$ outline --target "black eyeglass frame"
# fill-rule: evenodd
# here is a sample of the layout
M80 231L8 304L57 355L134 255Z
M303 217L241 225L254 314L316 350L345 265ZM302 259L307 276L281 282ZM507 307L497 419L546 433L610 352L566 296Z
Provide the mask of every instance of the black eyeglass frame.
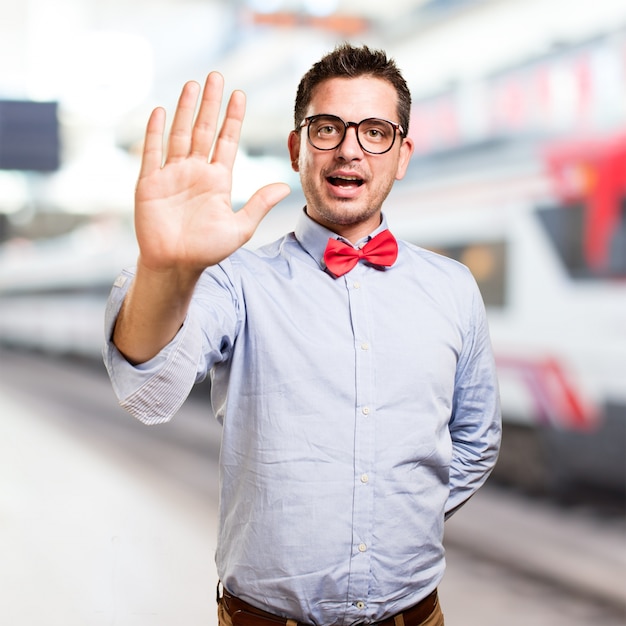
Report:
M399 124L383 118L376 118L372 117L363 119L359 122L347 122L338 116L331 114L317 114L304 118L297 130L300 130L307 125L307 138L310 145L316 149L322 151L328 151L337 149L344 141L349 127L354 127L357 141L362 150L369 154L378 155L387 153L392 149L395 143L396 137L399 134L402 139L405 135L403 127ZM363 123L373 120L380 121L390 124L394 132L392 141L388 148L380 152L374 152L364 147L361 142L359 136L359 126ZM339 141L334 147L328 148L321 148L315 145L310 136L311 121L324 117L335 119L341 122L344 126L344 132Z

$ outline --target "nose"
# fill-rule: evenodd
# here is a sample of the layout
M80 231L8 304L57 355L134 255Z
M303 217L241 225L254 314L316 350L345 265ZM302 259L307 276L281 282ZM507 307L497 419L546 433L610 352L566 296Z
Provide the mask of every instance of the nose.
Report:
M337 148L337 157L349 161L363 157L363 151L358 141L357 134L357 129L356 125L350 124L346 129L344 137L341 143Z

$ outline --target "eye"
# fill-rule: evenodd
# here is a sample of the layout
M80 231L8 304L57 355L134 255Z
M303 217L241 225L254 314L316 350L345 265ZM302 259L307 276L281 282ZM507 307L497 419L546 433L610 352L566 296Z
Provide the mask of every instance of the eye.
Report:
M317 137L324 138L333 138L341 135L343 131L343 124L338 120L334 119L331 117L322 117L316 120L313 120L311 125L314 133Z
M362 124L361 133L363 137L370 141L379 142L386 140L390 136L392 129L390 125L383 121L376 120L372 120Z
M337 127L333 125L329 124L325 124L318 127L317 130L317 134L321 136L333 136L339 133L339 131Z
M383 136L383 133L380 129L376 128L371 128L366 131L367 136L371 138L379 138Z

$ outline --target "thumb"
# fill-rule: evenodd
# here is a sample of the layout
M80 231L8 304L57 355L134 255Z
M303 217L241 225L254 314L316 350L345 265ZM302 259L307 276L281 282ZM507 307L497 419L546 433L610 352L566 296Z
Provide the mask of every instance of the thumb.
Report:
M284 183L273 183L263 187L256 191L248 201L236 214L244 223L242 230L247 234L246 241L250 238L258 226L261 221L274 206L286 197L291 191L290 187Z

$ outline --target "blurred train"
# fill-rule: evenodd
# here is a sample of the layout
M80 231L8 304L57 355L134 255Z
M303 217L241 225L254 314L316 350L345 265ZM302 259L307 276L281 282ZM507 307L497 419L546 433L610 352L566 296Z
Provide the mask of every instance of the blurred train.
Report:
M414 175L425 183L414 187L404 186L394 198L401 208L393 218L394 228L406 239L460 260L472 270L486 303L498 368L505 425L502 451L494 476L534 491L550 491L566 498L582 488L626 493L626 133L594 140L566 141L552 144L513 142L508 149L486 149L483 163L478 152L423 164L422 170Z
M625 493L626 481L626 136L615 136L591 143L552 145L518 141L414 160L406 179L397 184L386 205L390 226L399 237L458 259L473 271L486 303L499 372L505 429L503 447L494 477L530 490L563 494L582 487ZM13 241L0 248L0 343L56 353L100 357L104 301L120 268L134 263L136 250L131 223L104 219L68 235L48 241ZM271 211L250 244L255 246L291 230L301 198L297 197Z

